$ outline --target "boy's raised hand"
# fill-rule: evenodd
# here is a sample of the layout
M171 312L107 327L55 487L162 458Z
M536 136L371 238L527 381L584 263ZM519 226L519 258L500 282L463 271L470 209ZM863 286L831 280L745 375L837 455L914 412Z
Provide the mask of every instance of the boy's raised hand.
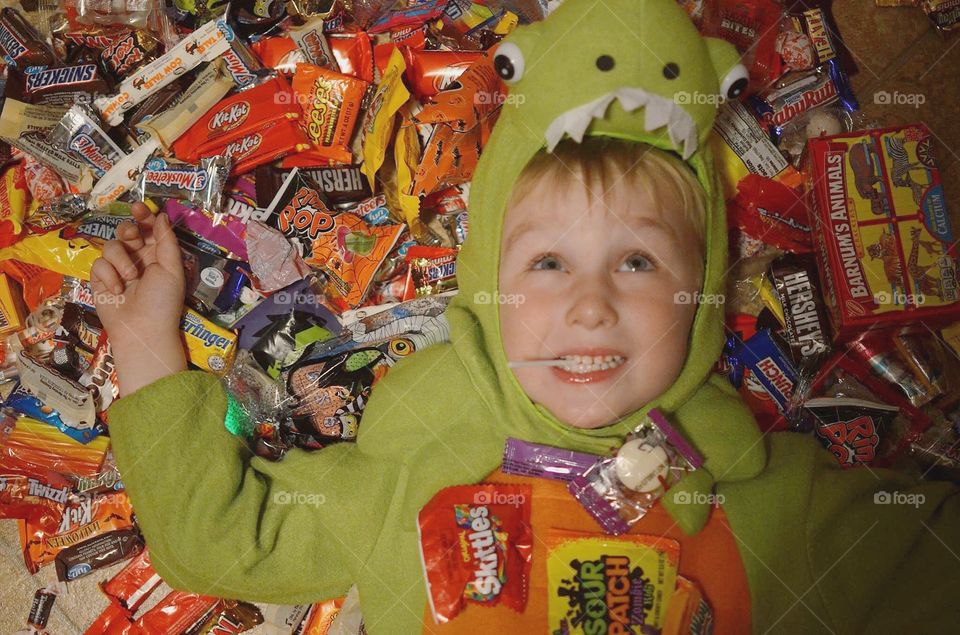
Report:
M108 334L116 364L121 393L128 394L140 387L162 377L185 369L186 364L179 332L179 324L183 307L185 284L181 255L175 234L165 214L153 215L143 203L135 203L131 209L136 223L125 222L117 228L117 239L105 244L101 258L96 260L91 270L91 284L98 314Z

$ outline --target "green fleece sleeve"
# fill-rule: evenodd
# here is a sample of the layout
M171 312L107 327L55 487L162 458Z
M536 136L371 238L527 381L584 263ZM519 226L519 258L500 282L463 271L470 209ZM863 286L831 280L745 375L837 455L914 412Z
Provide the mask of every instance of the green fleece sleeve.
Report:
M842 470L833 457L811 436L777 432L769 436L769 464L763 474L754 480L725 484L718 489L747 572L751 593L753 628L755 633L955 633L960 619L960 607L955 598L960 579L960 491L954 484L917 481L911 477L887 470L860 468Z
M278 603L306 603L344 594L352 582L351 570L357 570L368 554L381 528L365 502L379 499L376 479L358 478L361 460L355 445L339 444L314 453L293 449L280 462L269 462L252 454L244 441L227 433L223 423L227 403L225 390L214 375L190 370L164 378L116 402L109 410L110 431L115 458L157 571L174 588L229 598Z
M956 634L960 623L960 603L956 600L960 585L960 488L948 482L918 482L910 477L885 470L838 469L833 457L820 451L814 475L806 538L812 572L818 581L815 589L838 632Z

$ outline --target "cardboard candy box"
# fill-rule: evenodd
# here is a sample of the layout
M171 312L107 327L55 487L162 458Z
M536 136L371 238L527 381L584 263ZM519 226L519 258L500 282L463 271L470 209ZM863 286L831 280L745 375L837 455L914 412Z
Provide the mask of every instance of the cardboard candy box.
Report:
M835 339L846 340L878 323L882 326L915 322L944 323L960 318L957 276L957 255L943 188L933 153L932 135L922 123L907 126L854 132L809 140L802 166L807 175L810 214L822 281Z

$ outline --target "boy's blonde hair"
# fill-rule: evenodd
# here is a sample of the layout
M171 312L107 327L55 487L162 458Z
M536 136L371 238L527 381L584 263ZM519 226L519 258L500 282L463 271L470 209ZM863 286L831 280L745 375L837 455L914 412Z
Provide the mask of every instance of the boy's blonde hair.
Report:
M581 181L591 194L603 197L620 179L628 179L631 184L649 193L651 200L667 213L673 212L684 215L680 227L686 226L694 231L702 255L705 248L705 194L693 171L676 156L645 143L627 141L606 137L587 137L580 143L567 139L558 144L551 154L542 149L522 171L511 194L509 206L513 206L528 195L536 182L548 178L558 185L573 179ZM674 200L679 204L680 209L672 209Z

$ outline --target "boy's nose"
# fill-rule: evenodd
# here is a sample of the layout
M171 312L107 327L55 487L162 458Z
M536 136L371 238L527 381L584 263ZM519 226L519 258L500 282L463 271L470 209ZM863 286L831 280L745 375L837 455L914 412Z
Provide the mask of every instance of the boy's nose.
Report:
M614 326L618 320L617 312L605 287L597 285L575 293L576 297L567 314L567 325L572 326L581 326L588 329Z

